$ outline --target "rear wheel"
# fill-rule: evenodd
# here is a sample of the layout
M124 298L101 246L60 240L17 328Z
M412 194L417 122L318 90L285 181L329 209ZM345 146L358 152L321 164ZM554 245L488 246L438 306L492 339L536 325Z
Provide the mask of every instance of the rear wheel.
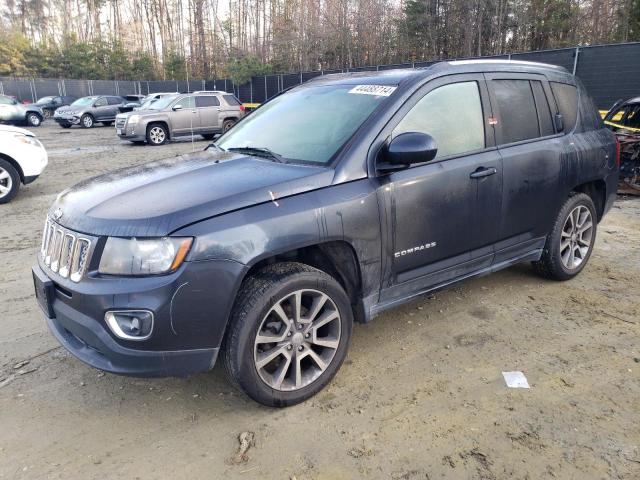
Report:
M34 127L38 127L40 126L42 122L42 118L38 113L30 112L27 114L26 121L28 126Z
M147 128L147 132L146 136L147 142L151 145L157 146L165 144L168 138L167 128L160 124L152 124Z
M111 121L105 121L107 122L102 122L101 121L102 125L106 126L110 126L114 123Z
M84 128L92 128L94 125L94 119L92 115L88 114L84 114L81 118L81 126Z
M584 193L578 193L569 197L562 207L550 233L547 238L544 250L541 259L533 264L534 268L539 275L557 280L567 280L573 278L584 268L590 257L595 242L597 225L597 215L592 199Z
M0 157L0 204L8 203L18 192L20 185L20 178L19 174L13 165Z
M222 351L225 367L232 382L253 399L265 405L282 407L297 404L316 394L326 386L336 373L345 359L351 335L353 319L350 302L344 290L334 278L319 270L299 263L280 263L266 267L244 281L236 301L229 329L226 335Z
M235 125L236 121L231 119L230 119L223 121L223 132L227 132L229 130Z

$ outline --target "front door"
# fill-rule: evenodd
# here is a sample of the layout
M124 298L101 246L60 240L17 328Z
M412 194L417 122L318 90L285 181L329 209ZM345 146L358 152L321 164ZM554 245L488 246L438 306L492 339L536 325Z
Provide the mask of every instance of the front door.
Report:
M172 126L172 133L180 135L195 133L199 131L200 127L200 119L198 111L195 106L195 100L194 96L188 96L183 98L173 105L173 110L170 115L170 118Z
M212 133L220 130L221 128L219 121L220 103L218 99L215 95L202 95L196 97L196 107L199 113L201 130L203 132Z
M106 97L100 97L94 102L93 109L93 115L96 121L99 121L107 119L111 116L111 111Z
M502 166L500 157L494 146L493 129L489 124L489 103L484 78L480 75L461 75L434 80L413 96L414 104L395 126L390 138L406 132L428 133L435 139L438 149L435 159L427 163L414 165L381 178L381 193L390 222L389 233L391 264L388 269L388 289L382 291L380 301L387 302L407 296L490 265L492 260L492 244L495 240L502 184Z

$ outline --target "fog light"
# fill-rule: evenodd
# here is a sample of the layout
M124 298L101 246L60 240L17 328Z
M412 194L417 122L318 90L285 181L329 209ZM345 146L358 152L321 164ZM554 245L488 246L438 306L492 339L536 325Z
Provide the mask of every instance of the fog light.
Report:
M148 339L151 335L153 328L153 322L154 318L152 312L145 310L122 310L120 311L110 311L105 314L105 320L107 324L116 336L122 339L139 341Z

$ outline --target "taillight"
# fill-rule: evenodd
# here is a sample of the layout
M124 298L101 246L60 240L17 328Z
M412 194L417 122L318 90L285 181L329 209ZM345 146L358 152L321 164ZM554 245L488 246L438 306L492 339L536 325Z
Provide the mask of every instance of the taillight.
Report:
M246 108L245 105L241 104L240 106L240 110L243 111L245 111Z
M616 137L616 165L619 169L620 168L621 160L621 147L620 142L617 136Z

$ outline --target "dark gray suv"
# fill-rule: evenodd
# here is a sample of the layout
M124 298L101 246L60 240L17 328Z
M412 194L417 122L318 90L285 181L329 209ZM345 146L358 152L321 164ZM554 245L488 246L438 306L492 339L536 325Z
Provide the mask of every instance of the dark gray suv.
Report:
M611 208L616 195L619 155L614 134L606 128L580 81L561 67L526 62L471 61L442 63L423 69L322 76L272 98L204 151L117 171L82 183L60 194L47 215L41 252L33 272L37 297L53 335L76 357L94 367L119 374L145 376L185 375L211 369L220 355L232 382L256 401L275 407L299 403L321 390L339 370L348 350L354 321L369 322L380 313L428 292L523 262L531 262L536 273L555 280L570 280L585 268L595 245L598 223Z
M107 127L115 121L116 116L120 111L120 107L124 106L126 102L124 98L119 96L100 95L98 96L87 96L74 101L71 105L61 107L55 110L53 118L58 124L64 128L69 128L73 125L79 125L84 128L92 128L98 121Z

